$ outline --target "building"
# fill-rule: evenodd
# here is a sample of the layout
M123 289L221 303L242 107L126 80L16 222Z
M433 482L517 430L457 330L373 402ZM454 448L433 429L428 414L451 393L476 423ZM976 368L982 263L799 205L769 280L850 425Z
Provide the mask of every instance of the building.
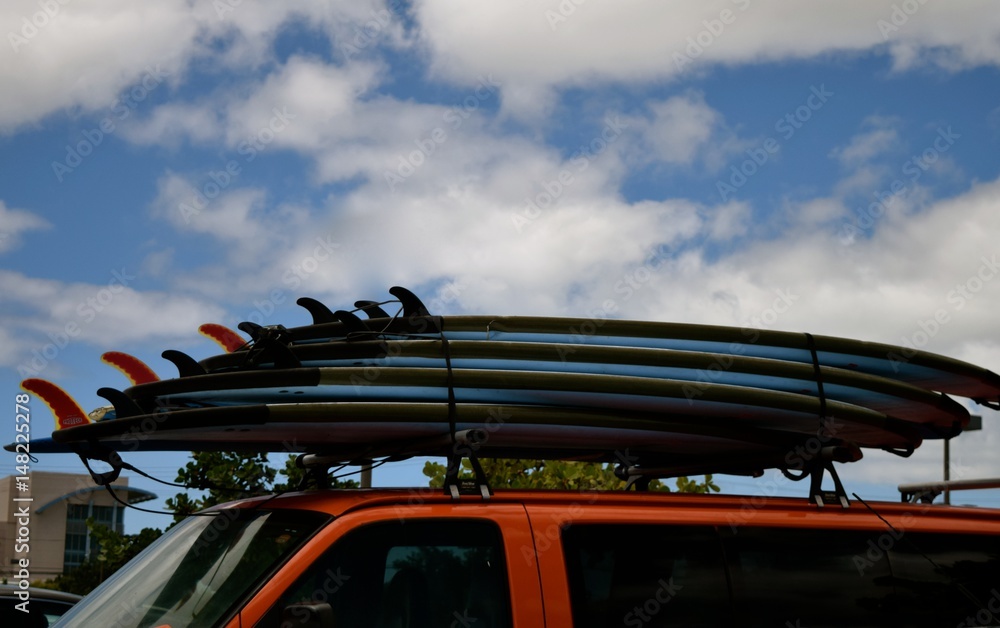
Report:
M85 561L97 549L86 523L88 517L119 532L123 532L125 507L114 499L104 487L97 486L89 475L79 474L32 471L26 484L13 475L0 479L0 576L13 581L19 572L21 559L29 559L30 581L50 579ZM156 498L153 493L128 486L128 479L122 476L111 485L120 500L129 503L138 503Z

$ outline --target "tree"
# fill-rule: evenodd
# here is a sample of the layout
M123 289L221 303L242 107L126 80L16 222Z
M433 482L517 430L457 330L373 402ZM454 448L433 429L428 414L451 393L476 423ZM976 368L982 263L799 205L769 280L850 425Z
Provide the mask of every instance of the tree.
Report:
M519 459L485 459L480 462L492 487L576 490L608 490L624 488L625 483L615 475L613 465L568 461L550 461ZM683 476L676 479L676 491L686 493L707 493L720 491L709 473L701 483ZM436 462L426 462L423 471L424 475L430 478L430 487L444 487L446 465ZM460 479L474 479L469 461L464 459ZM670 487L657 479L650 483L650 490L671 491Z
M186 493L179 493L166 500L166 507L175 513L173 525L189 514L215 505L237 499L297 489L306 472L295 464L295 455L289 456L281 473L288 479L282 483L274 482L278 472L270 465L266 454L242 454L227 452L194 452L185 467L178 470L176 481L186 486L201 488L206 492L203 496L193 498ZM147 528L134 535L122 534L88 519L88 525L98 548L85 563L41 585L84 595L88 593L163 534L162 530ZM331 486L345 488L358 487L354 480L331 480Z
M193 499L184 492L166 500L166 508L174 512L175 521L179 521L194 512L228 501L270 493L277 471L268 464L268 459L265 453L246 454L208 451L191 453L192 460L179 470L175 481L188 487L206 490L207 494Z
M95 523L93 519L87 519L87 525L98 544L98 551L93 553L85 562L66 573L58 576L49 583L40 583L44 586L85 596L164 533L160 529L144 528L140 533L131 535L121 534L102 524Z

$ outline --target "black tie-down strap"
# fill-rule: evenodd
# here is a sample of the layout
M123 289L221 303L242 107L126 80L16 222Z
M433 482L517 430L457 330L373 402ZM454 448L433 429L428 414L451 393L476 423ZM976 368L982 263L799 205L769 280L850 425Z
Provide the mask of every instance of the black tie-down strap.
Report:
M448 458L444 487L446 494L457 500L463 494L479 495L485 500L491 499L492 491L485 473L476 454L477 449L487 440L488 435L484 430L476 429L470 429L452 433L453 442L452 451ZM474 473L474 479L470 480L459 479L463 458L468 458Z
M834 463L838 462L842 463L858 461L862 456L861 449L852 443L845 443L823 447L813 456L806 460L799 474L794 474L787 469L781 469L782 473L791 480L799 481L809 477L810 481L809 499L819 507L829 504L839 504L844 508L848 508L850 504L845 490L836 471ZM822 485L825 472L829 474L834 483L834 490L823 490Z

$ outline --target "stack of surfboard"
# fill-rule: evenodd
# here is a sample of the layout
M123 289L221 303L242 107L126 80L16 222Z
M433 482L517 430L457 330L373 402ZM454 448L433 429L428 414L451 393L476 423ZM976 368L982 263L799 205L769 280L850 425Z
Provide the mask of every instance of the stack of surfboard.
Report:
M61 427L49 439L33 443L34 451L75 452L165 450L309 451L353 462L386 456L447 455L456 451L456 435L472 429L478 436L471 446L479 456L636 461L686 472L743 472L751 469L787 466L804 451L836 443L909 453L925 439L951 438L970 420L967 408L947 395L967 397L990 405L1000 401L1000 375L970 364L934 354L874 343L805 334L729 327L634 321L528 317L432 316L411 292L397 287L389 290L398 300L386 303L358 302L354 311L332 311L311 298L298 301L313 314L314 324L298 327L239 325L247 337L215 324L200 328L227 351L199 361L177 351L164 352L180 375L164 380L137 359L115 351L102 357L130 377L131 387L98 391L114 406L88 417L59 387L42 380L25 380L23 387L47 400Z

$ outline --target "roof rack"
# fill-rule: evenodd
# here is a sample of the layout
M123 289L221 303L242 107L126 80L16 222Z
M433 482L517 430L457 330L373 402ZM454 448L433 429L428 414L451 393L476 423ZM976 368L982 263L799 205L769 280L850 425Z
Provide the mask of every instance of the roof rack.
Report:
M900 484L898 488L903 503L933 503L934 499L943 493L952 491L993 489L1000 488L1000 478L996 479L954 480L923 483Z

